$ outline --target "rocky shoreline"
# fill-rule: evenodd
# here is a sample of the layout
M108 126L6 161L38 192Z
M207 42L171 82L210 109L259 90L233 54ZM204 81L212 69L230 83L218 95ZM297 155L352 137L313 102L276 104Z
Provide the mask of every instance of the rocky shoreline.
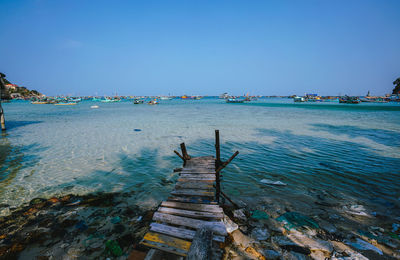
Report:
M129 202L130 193L98 193L81 196L72 194L48 199L36 198L29 203L17 208L10 208L7 216L0 217L0 259L143 259L147 249L138 244L147 230L155 209L143 209ZM278 208L274 205L264 206L251 206L239 201L235 201L240 205L239 209L227 205L223 206L225 214L224 221L227 227L229 236L224 246L224 259L396 259L400 259L400 218L397 222L379 215L370 215L360 204L342 208L343 214L320 210L299 213L288 207Z
M136 206L127 205L125 199L131 195L128 193L100 193L81 196L69 195L47 199L37 198L32 200L29 204L13 209L9 215L0 217L0 259L98 259L115 258L126 259L132 250L134 245L142 239L152 215L152 211L144 211Z

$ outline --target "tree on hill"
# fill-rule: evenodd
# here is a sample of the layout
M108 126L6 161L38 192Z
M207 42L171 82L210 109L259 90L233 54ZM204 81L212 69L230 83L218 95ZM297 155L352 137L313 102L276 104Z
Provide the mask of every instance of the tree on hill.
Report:
M394 87L392 94L400 94L400 77L396 79L393 83L395 85L395 89Z

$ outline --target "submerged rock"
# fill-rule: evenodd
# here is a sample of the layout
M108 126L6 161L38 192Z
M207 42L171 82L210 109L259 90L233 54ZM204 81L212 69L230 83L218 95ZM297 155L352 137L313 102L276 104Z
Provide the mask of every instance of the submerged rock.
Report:
M267 229L263 228L255 228L251 233L251 237L259 241L267 240L270 236L270 235Z
M383 255L383 254L382 250L381 250L375 246L357 237L355 242L346 241L348 242L346 243L356 249L365 251L370 250L375 252L379 254L379 255Z
M308 255L312 252L311 251L310 249L296 243L287 237L285 236L275 236L277 237L272 237L272 243L277 246L283 249L290 251L294 251L303 254Z
M231 220L228 216L224 215L223 222L225 226L228 233L232 233L233 232L239 228L239 226Z
M284 223L285 224L285 228L289 229L301 227L306 227L318 229L320 227L319 226L315 221L310 218L309 217L297 212L286 212L276 219L276 220Z
M281 256L282 255L278 252L274 250L268 249L263 251L263 255L267 258L266 259L276 260L280 258Z
M266 212L258 210L255 210L251 212L251 218L257 220L266 220L270 217L269 216Z
M263 179L259 182L270 185L282 186L286 186L287 184L280 181L274 181L266 179Z
M363 205L352 205L348 207L346 206L343 207L343 208L348 214L360 216L368 217L372 218L373 216L367 212L367 211Z
M245 210L243 209L237 209L239 210L234 210L233 212L234 218L238 219L239 220L244 222L247 221L247 218L245 214Z
M233 239L234 244L235 244L238 246L245 248L249 247L250 245L253 241L251 238L245 235L239 230L235 230L235 231L231 233L231 235Z

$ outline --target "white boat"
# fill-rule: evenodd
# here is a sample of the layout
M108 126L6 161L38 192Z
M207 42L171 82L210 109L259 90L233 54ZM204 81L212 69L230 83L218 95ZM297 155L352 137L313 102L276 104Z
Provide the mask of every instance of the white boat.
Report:
M296 96L294 97L293 98L294 102L305 102L305 98L304 97Z
M166 96L160 96L160 100L170 100L173 98Z

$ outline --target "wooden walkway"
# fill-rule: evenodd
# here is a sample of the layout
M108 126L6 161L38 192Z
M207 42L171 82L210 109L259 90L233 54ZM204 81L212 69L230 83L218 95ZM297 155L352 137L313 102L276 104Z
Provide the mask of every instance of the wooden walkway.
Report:
M218 176L216 176L216 159L212 156L204 156L206 157L185 158L185 163L175 187L167 201L163 201L153 216L153 221L150 226L150 230L145 235L141 243L146 246L177 255L183 256L187 256L197 229L205 226L213 232L213 251L216 250L218 243L223 243L227 234L225 226L222 221L223 217L223 211L216 201L215 181Z

